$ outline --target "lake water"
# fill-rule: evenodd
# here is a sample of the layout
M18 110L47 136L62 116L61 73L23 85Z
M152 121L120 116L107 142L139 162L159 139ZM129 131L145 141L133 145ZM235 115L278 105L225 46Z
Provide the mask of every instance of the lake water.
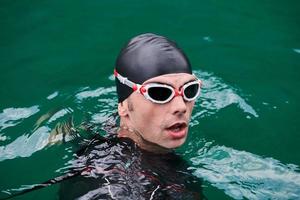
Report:
M62 134L74 128L80 128L83 122L88 122L94 125L94 131L101 131L101 126L108 117L116 111L116 94L112 75L115 59L120 49L129 38L141 33L152 32L166 36L176 41L184 50L190 59L195 73L204 83L201 96L196 103L191 122L189 137L185 145L177 150L188 163L193 174L203 180L203 192L208 199L300 199L300 156L299 152L300 136L300 89L300 0L274 1L267 0L257 1L177 1L106 1L56 1L24 1L2 0L0 4L0 144L0 194L1 198L62 174L75 150L70 138L62 139ZM17 199L57 199L58 184L14 198Z

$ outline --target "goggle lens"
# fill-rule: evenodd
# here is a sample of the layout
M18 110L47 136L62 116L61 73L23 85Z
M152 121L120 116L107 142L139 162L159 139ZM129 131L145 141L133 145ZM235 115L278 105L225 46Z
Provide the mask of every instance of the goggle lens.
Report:
M168 99L172 94L172 90L169 88L156 86L154 87L150 87L148 90L148 95L153 99L156 101L164 101Z
M187 83L183 86L181 91L179 91L175 89L168 85L153 83L148 84L144 85L137 84L129 80L121 75L115 70L114 71L114 75L121 83L126 85L136 91L140 92L146 98L151 101L155 103L163 104L168 102L171 101L174 96L178 96L179 95L183 97L185 101L191 101L195 100L198 96L200 94L201 80L197 80Z
M165 103L172 99L174 97L175 93L174 89L169 86L163 85L160 86L156 84L154 86L149 84L149 85L147 88L148 98L152 99L153 100L157 103ZM183 96L186 101L191 101L193 100L198 96L200 88L200 83L198 82L191 82L193 83L188 83L184 86L183 87Z
M186 98L191 99L195 98L198 93L199 87L200 85L197 83L192 84L190 85L185 88L184 89L183 91Z

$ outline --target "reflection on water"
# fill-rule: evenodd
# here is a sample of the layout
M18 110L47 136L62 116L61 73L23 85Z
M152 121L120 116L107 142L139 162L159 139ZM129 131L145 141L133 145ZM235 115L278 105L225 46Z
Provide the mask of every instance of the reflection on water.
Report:
M78 100L82 100L88 98L93 98L98 97L102 95L108 94L115 91L115 88L113 87L105 88L101 87L99 88L98 88L94 90L87 90L80 92L77 94L76 93L76 97ZM88 89L87 87L86 89Z
M293 49L295 52L300 54L300 49Z
M39 128L30 135L26 134L22 135L15 140L9 144L5 146L1 146L0 149L0 156L1 154L0 161L2 161L8 159L13 159L17 157L28 157L30 156L37 151L38 151L44 148L47 144L47 140L49 133L50 129L44 126Z
M285 165L274 159L270 158L265 158L248 152L236 150L232 148L217 145L203 139L199 141L193 140L187 145L191 148L185 152L185 156L190 158L192 165L191 170L193 170L195 175L204 179L219 189L224 190L225 193L235 199L241 199L245 198L250 199L294 199L299 197L300 191L300 175L298 166L291 164ZM192 117L191 126L199 124L200 119L214 114L220 110L234 103L247 114L246 118L259 117L254 108L245 101L238 93L240 93L238 90L228 85L219 78L210 73L199 71L194 73L204 81L201 99L196 105L196 111Z
M115 87L107 87L92 88L86 87L80 89L72 94L65 94L61 91L56 91L46 97L47 102L42 105L38 105L25 108L5 108L0 115L0 140L11 143L0 146L0 161L22 157L29 157L36 152L50 146L52 148L61 143L72 141L75 137L80 138L83 128L90 127L93 132L101 132L103 124L108 118L116 112L117 100L115 92ZM235 199L241 199L245 198L252 199L290 199L297 198L300 193L300 176L298 166L292 164L288 165L284 165L277 160L270 158L266 158L247 152L238 150L213 143L202 138L201 140L194 140L188 141L189 148L182 156L190 160L191 166L190 168L197 177L202 178L207 181L207 184L224 191L226 194ZM196 125L204 118L214 115L219 111L233 104L237 109L241 109L245 114L245 118L258 118L259 116L256 111L247 101L243 96L241 91L225 83L222 79L215 76L214 74L202 71L195 71L196 75L203 80L203 84L202 95L195 105L195 109L191 121L191 132L197 132ZM38 114L39 115L29 130L24 130L17 138L10 141L9 136L6 131L10 128L10 132L22 125L23 120L30 119ZM54 108L50 106L51 110L42 110L41 107L49 107L53 101L61 102L61 107ZM9 191L10 187L7 186L4 191ZM20 188L19 184L14 187ZM107 79L113 80L111 76Z
M203 140L198 142L198 146L204 146L194 153L196 154L191 156L192 167L191 168L196 176L200 177L209 182L214 186L225 191L226 194L236 199L241 199L245 198L250 199L296 199L300 193L300 174L296 171L299 170L298 166L291 164L285 165L274 159L270 158L266 158L244 151L240 151L227 147L217 145Z
M8 108L4 109L2 113L0 113L0 131L12 126L16 126L19 123L21 123L21 119L25 119L33 115L39 111L39 110L38 106L31 106L33 107L25 108Z
M55 93L50 94L47 98L49 100L53 99L54 98L59 94L58 91L53 92Z
M201 118L209 116L214 114L220 110L232 104L235 104L247 114L246 118L251 118L251 116L258 117L258 115L254 109L238 94L238 90L230 86L225 83L219 78L210 73L202 71L196 71L193 73L203 81L203 85L202 87L200 100L195 104L195 110L197 110L192 117L191 124L192 127L200 123L197 121Z

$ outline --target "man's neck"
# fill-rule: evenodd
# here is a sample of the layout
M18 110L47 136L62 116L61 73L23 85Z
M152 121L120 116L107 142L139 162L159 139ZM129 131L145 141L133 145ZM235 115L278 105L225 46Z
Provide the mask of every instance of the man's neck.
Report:
M125 137L132 139L141 149L154 153L161 154L165 154L171 152L171 150L164 147L160 146L145 139L143 137L139 132L139 131L129 128L126 126L120 126L118 133L118 137L120 138Z

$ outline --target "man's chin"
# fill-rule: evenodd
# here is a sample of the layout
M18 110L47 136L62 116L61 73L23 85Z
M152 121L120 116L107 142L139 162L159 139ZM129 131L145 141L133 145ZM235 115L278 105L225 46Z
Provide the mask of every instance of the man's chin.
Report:
M167 143L164 147L169 149L173 149L177 148L181 146L185 143L186 139L186 137L182 137L184 138L177 139L173 139Z
M186 140L187 136L188 129L187 128L183 128L183 129L178 131L166 130L165 134L166 133L168 137L168 141L165 147L170 149L177 148L183 145Z

